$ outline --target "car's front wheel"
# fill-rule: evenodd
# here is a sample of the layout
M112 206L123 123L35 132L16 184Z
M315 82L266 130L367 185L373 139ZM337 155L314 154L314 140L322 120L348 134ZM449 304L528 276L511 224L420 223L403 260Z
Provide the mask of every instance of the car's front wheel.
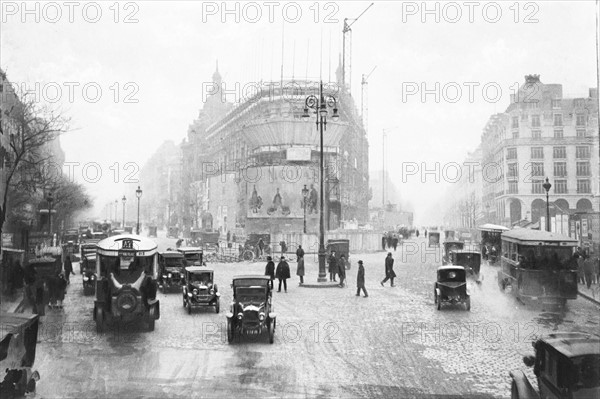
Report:
M468 297L465 302L465 306L467 311L470 311L471 307L471 304L470 297Z
M218 298L215 305L215 312L218 313L220 312L220 301Z
M95 311L96 311L95 320L96 318L96 327L97 333L103 333L105 328L105 316L104 311L102 308L98 307Z
M191 302L188 301L187 306L187 310L189 315L190 314L191 316L192 312L192 307Z
M268 325L269 339L269 343L272 344L274 343L274 336L275 324L275 320L270 320L269 324Z
M520 398L516 382L513 379L511 386L511 399L518 399Z
M441 310L441 299L436 295L437 310Z
M227 335L228 343L232 343L234 339L234 328L233 323L231 319L227 319Z

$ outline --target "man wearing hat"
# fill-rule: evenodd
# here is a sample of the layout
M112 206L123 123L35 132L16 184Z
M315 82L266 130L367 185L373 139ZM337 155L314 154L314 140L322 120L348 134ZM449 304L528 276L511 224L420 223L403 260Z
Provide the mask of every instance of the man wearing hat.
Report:
M268 260L265 270L265 275L270 277L269 285L272 290L273 288L273 281L275 277L275 266L271 256L267 256L267 262Z
M364 295L364 297L368 297L368 294L365 287L365 272L362 259L358 261L359 268L358 266L357 282L357 291L356 296L360 296L360 291L362 288Z
M285 261L285 257L281 255L281 259L277 267L275 275L278 278L279 282L278 292L281 292L281 287L283 281L284 288L286 293L287 293L287 279L290 278L290 271L289 264Z

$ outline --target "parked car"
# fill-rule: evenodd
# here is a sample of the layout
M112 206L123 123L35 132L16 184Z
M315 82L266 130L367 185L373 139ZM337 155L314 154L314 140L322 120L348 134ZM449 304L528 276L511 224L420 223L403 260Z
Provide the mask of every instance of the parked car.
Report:
M168 250L163 252L159 253L159 267L158 282L160 287L162 287L163 293L174 289L180 291L185 282L184 275L185 260L183 254L177 251Z
M443 250L442 265L446 265L446 264L450 263L450 252L454 251L461 250L464 248L464 242L455 240L446 240L443 244Z
M96 260L95 245L94 247L94 252L89 252L85 254L80 263L80 265L83 283L83 291L84 295L93 295L95 292L95 286L97 278L96 271Z
M183 287L183 307L187 308L188 314L192 313L193 307L214 306L217 314L220 310L220 294L216 285L213 280L214 271L205 267L197 266L190 266L185 268L185 283Z
M461 266L448 265L446 266L442 266L437 269L437 280L434 287L434 302L436 305L438 310L440 310L443 304L461 304L465 305L466 310L470 310L470 295L466 281L466 272L465 268Z
M537 391L522 370L518 370L508 373L512 379L511 390L511 398L515 399L552 398L567 398L572 399L600 397L600 336L577 332L559 332L544 336L532 342L535 352L534 356L526 356L522 359L527 367L533 366L533 371L537 379Z
M248 275L246 276L235 276L231 285L233 289L233 300L231 304L230 309L226 316L227 322L227 332L228 342L231 343L237 335L259 335L268 331L270 344L274 342L274 333L276 325L276 316L272 304L272 292L269 285L270 277L261 275Z

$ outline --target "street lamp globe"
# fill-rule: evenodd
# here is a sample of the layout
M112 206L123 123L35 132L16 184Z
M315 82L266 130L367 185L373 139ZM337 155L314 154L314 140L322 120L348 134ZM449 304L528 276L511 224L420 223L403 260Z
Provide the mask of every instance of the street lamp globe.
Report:
M138 187L135 193L136 193L136 196L138 199L141 198L142 194L142 191L139 185Z
M548 178L546 177L545 182L542 186L545 190L547 194L552 186L551 183L550 183Z

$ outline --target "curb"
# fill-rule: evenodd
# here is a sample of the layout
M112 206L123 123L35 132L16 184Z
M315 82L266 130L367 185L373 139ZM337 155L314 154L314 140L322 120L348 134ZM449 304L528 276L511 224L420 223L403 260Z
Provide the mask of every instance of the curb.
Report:
M303 284L298 287L311 288L343 288L341 287L340 287L339 283L308 283L310 284L305 283Z
M595 303L596 305L600 305L600 301L588 295L583 293L580 291L578 291L578 295L586 299L591 302Z

